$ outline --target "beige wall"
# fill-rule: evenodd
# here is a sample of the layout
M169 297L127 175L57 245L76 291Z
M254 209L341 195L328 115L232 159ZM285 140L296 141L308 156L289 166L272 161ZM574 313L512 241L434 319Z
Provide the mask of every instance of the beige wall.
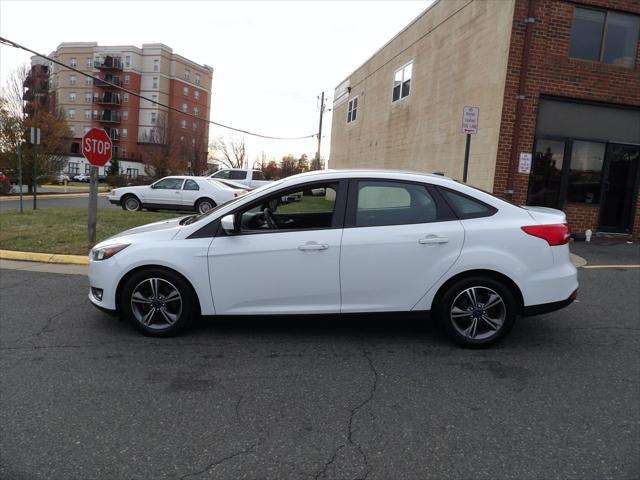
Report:
M468 182L486 190L492 190L514 3L509 0L440 0L380 50L345 81L352 88L348 95L340 95L340 87L335 90L329 168L390 168L428 172L442 171L448 176L461 180L466 136L460 131L463 105L480 106L479 132L472 139ZM402 100L391 103L394 71L413 60L413 71L410 95ZM358 96L357 121L347 124L348 99Z

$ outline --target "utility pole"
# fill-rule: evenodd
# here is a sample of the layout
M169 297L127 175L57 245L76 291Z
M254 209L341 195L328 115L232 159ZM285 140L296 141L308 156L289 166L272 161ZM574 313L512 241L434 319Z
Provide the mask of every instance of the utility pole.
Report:
M318 169L320 169L321 161L321 155L320 157L321 148L322 130L323 116L325 108L325 95L323 90L321 95L320 110L319 123L318 140L318 144L316 158L316 164Z
M41 138L41 132L40 128L35 127L31 127L30 134L30 142L33 146L32 153L33 151L33 210L37 210L37 170L38 148Z

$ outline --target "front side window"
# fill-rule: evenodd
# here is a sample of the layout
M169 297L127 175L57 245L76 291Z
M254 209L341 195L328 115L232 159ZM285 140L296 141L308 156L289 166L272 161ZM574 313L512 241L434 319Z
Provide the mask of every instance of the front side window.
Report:
M198 191L199 190L199 186L198 185L194 180L190 179L186 179L185 182L183 189L184 190Z
M243 170L232 170L230 171L229 172L229 176L225 178L227 178L231 180L244 180L247 176L247 172Z
M350 123L356 120L357 116L358 97L355 97L350 100L349 101L348 106L347 123Z
M605 144L603 143L580 141L574 141L572 146L570 168L566 199L570 202L574 202L592 204L598 204L600 200L601 181L602 171L605 153Z
M338 188L338 183L334 182L323 184L316 184L309 186L298 187L299 189L281 191L276 194L260 200L238 214L240 232L270 232L286 230L319 229L331 228L335 211Z
M570 43L569 57L574 58L628 67L634 67L640 24L640 16L622 13L576 7L574 13Z
M357 227L365 227L393 225L425 223L437 220L437 205L426 186L401 182L377 181L358 181L356 217L355 223Z
M394 80L392 97L392 101L394 102L403 98L407 97L410 93L412 73L412 62L395 71L394 76Z
M177 178L165 178L153 184L153 188L156 189L180 190L183 183L183 179Z

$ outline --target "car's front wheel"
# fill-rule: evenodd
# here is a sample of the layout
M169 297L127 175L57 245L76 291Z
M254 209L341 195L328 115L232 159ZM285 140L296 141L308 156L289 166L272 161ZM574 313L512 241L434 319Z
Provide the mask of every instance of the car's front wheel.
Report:
M188 326L198 314L197 299L187 282L180 276L168 270L152 268L137 272L128 279L122 289L120 301L121 314L144 334L152 336L173 336Z
M461 279L450 286L440 298L436 307L436 313L438 318L448 335L459 344L472 347L480 347L492 344L500 340L513 326L517 313L517 302L509 287L495 279L488 277L479 276Z
M202 214L207 212L214 208L216 206L215 201L214 203L212 199L204 198L197 201L196 205L196 209L198 213Z
M122 200L122 209L129 211L139 211L142 207L141 203L138 198L133 195L126 195Z

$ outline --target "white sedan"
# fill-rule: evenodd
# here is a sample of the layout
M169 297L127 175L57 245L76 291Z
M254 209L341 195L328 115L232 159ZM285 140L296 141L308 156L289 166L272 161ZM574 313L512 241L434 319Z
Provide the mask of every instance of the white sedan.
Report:
M502 338L513 326L517 316L551 312L572 303L578 292L577 272L570 260L566 219L562 211L536 207L518 207L482 191L438 175L383 171L325 171L298 175L272 183L200 215L164 221L126 231L94 246L89 257L90 302L104 310L118 313L145 334L159 336L175 335L199 315L324 314L374 312L412 312L425 317L431 311L454 341L470 346L485 346ZM281 199L297 195L301 200L284 204Z
M111 191L108 197L109 202L129 211L136 211L144 208L148 210L194 210L200 213L204 213L218 206L244 195L247 191L243 189L234 188L215 180L204 177L188 176L170 176L161 179L148 186L136 186L117 188Z

